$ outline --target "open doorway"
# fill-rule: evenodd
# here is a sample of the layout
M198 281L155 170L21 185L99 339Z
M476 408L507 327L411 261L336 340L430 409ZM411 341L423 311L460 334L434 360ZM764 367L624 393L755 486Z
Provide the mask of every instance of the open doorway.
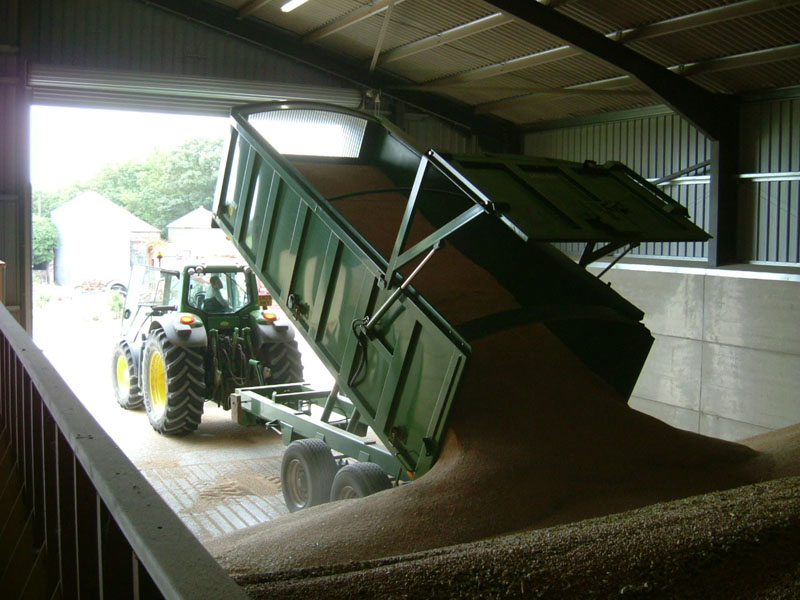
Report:
M188 264L240 263L244 262L219 229L211 229L211 207L223 148L229 137L227 118L110 110L36 106L31 108L31 168L34 232L33 338L93 416L201 540L286 513L278 480L283 444L279 437L260 428L246 428L233 423L229 413L208 402L200 429L188 437L161 436L153 431L143 410L123 410L116 402L111 380L113 349L119 340L124 300L132 267L146 265L178 269ZM331 378L309 349L301 344L306 380Z
M33 224L33 338L83 400L108 392L108 354L119 331L120 311L132 264L155 264L159 256L179 260L183 251L168 242L170 225L198 209L208 212L204 223L197 222L197 227L211 233L210 210L223 145L228 133L226 118L143 112L45 106L31 107L31 169ZM216 250L234 260L236 251L221 242Z

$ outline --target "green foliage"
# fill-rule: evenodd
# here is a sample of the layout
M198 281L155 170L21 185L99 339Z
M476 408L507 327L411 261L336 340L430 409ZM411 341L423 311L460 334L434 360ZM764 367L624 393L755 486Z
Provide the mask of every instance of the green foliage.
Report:
M33 190L32 194L33 208L34 214L48 219L52 211L73 198L79 193L90 188L88 182L76 183L55 191L49 191Z
M49 263L54 259L54 251L58 247L59 239L57 229L49 218L33 216L33 266Z
M157 150L142 160L130 161L101 170L92 181L94 189L152 225L164 231L168 223L201 206L211 208L222 149L222 139L198 139L188 141L171 152Z
M52 294L46 291L41 291L36 294L35 300L35 304L37 308L42 308L46 306L50 302L52 298Z
M121 292L117 291L112 291L109 298L109 307L111 311L114 318L118 319L122 317L125 301L125 296Z
M142 159L132 160L103 168L91 179L54 192L33 192L34 211L43 216L49 216L54 209L75 197L80 191L93 190L125 208L138 217L165 232L167 224L201 206L211 208L223 146L223 139L196 138L188 141L170 152L156 150Z

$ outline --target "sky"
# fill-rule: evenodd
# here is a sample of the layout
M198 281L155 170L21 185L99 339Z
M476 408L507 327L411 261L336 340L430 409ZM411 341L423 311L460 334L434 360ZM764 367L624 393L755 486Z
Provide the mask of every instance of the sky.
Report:
M33 189L39 191L55 191L71 183L89 178L104 166L146 156L157 147L167 150L195 137L229 137L228 119L223 117L209 117L127 111L39 106L32 106L31 111L31 180Z

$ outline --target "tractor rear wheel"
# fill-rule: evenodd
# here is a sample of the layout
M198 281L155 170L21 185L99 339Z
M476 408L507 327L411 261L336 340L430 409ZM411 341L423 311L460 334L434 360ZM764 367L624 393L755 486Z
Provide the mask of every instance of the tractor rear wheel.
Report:
M391 488L391 483L387 475L380 466L374 463L359 462L344 466L337 473L333 480L331 492L331 501L359 498L374 494L380 491Z
M318 439L301 439L291 443L285 450L281 466L281 485L286 506L292 512L325 503L330 499L331 486L338 468L330 449L325 443Z
M149 336L145 347L142 365L142 378L145 408L152 427L159 433L169 435L184 435L195 431L200 423L205 400L204 365L203 353L199 349L176 346L171 343L162 329L155 329Z
M303 381L303 368L302 359L296 340L284 342L266 344L261 347L260 356L261 363L269 369L270 375L264 383L272 385L276 384L293 383Z
M131 348L128 343L123 341L115 347L112 360L112 382L117 401L124 409L136 409L142 406L143 401L139 384L139 379Z

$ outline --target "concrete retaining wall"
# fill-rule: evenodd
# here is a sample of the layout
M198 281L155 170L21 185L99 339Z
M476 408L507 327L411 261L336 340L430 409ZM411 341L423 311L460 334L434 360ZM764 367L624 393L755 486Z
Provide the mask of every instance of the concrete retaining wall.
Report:
M652 331L656 339L629 405L680 428L720 438L736 440L800 422L800 275L626 264L614 268L603 277L616 290L646 312L645 323Z

